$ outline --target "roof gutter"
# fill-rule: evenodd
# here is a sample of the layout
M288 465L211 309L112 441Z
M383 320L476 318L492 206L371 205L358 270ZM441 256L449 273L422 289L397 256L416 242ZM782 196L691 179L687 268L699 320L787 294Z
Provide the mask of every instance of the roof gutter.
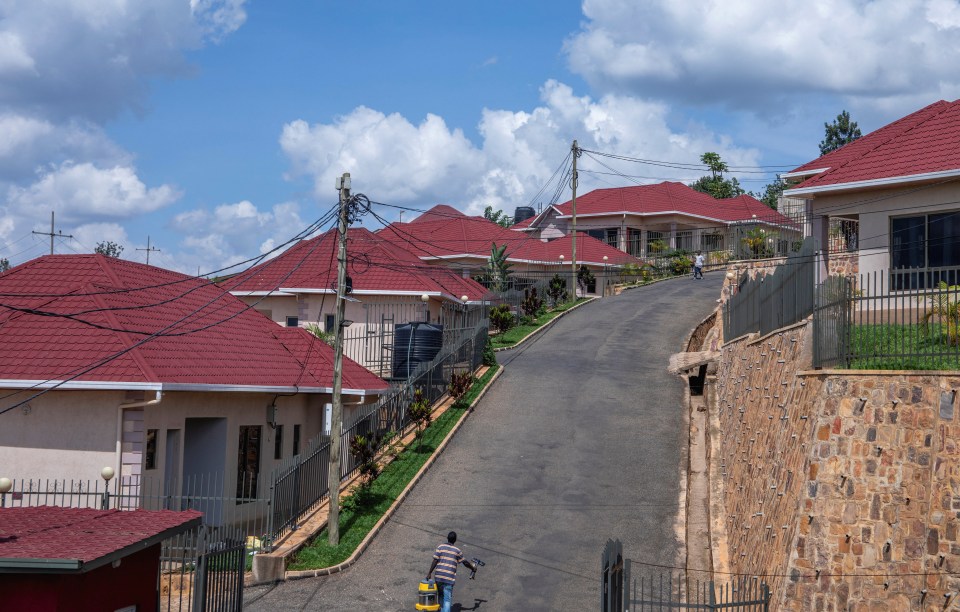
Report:
M163 394L163 390L156 390L155 399L138 401L120 404L119 408L124 409L139 408L157 405L162 402Z
M823 193L861 189L889 187L919 182L934 181L941 179L953 179L960 178L960 168L950 170L883 178L849 182L784 190L784 196L788 196Z

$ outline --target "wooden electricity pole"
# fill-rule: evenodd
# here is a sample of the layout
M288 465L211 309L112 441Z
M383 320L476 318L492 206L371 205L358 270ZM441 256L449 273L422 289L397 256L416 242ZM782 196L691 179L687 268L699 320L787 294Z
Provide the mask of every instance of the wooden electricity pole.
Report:
M62 229L59 233L55 233L55 215L54 211L51 211L51 228L49 233L43 232L32 231L33 234L49 236L50 238L50 255L54 255L54 241L55 237L66 238L73 238L73 235L66 235L62 234Z
M138 251L146 251L146 264L149 265L150 259L150 252L159 252L162 250L155 248L151 247L150 242L150 237L148 234L147 248L143 249L135 249ZM198 277L199 275L199 269L198 271Z
M577 299L577 254L576 247L577 243L576 226L576 199L578 178L577 169L577 159L579 155L579 148L576 140L574 140L571 147L572 157L572 175L571 179L572 197L571 201L572 209L572 213L571 234L572 238L571 277L571 300L575 303Z
M335 338L334 344L335 356L333 378L333 391L330 436L330 447L328 481L329 500L328 529L328 541L331 546L337 546L339 542L339 500L341 469L340 463L343 409L342 400L342 375L345 302L347 233L350 199L350 173L345 173L337 181L336 186L339 191L339 223L338 278L336 291Z

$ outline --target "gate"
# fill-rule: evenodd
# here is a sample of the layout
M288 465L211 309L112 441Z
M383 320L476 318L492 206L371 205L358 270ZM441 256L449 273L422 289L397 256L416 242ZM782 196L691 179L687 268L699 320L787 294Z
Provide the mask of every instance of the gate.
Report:
M768 612L771 595L767 583L753 579L742 578L720 586L713 581L704 582L688 580L682 574L676 577L670 574L633 579L631 575L631 560L623 558L621 541L617 540L608 540L602 553L601 562L601 612L656 612L679 610L735 610L739 612Z
M850 313L853 297L853 289L850 279L840 276L830 276L816 288L816 305L813 315L813 364L814 368L845 367L848 359L851 328Z
M194 579L195 583L192 612L230 612L242 610L243 598L243 586L246 557L245 539L238 533L218 539L209 538L205 530L201 536Z

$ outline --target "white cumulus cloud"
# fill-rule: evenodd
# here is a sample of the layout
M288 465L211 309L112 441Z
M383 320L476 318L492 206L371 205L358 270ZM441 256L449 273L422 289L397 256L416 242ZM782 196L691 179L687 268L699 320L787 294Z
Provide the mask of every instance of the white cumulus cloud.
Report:
M314 181L317 197L333 199L334 178L346 170L352 173L354 191L361 191L374 200L387 203L428 205L439 202L450 203L477 214L487 205L512 212L514 206L528 204L558 166L577 137L582 148L650 159L696 161L704 151L718 151L730 166L757 164L758 151L734 147L728 138L693 123L677 131L668 124L669 106L628 96L606 95L599 99L575 95L570 86L550 80L541 88L541 105L530 111L484 110L478 127L483 143L474 146L458 129L449 128L441 118L430 115L417 124L397 114L387 115L362 106L328 124L310 125L300 119L285 125L279 143L291 162L291 176L309 175ZM622 177L597 174L611 170L585 157L581 161L580 191L605 186L631 184ZM668 179L691 179L690 173L659 168L636 180L647 183ZM636 167L599 157L616 171L636 175ZM546 193L538 201L546 202L552 194Z
M586 18L582 30L568 39L565 48L571 68L600 90L666 98L693 104L725 103L735 108L760 109L777 99L789 104L791 96L820 94L887 98L924 96L929 102L960 82L956 66L960 60L960 10L955 0L811 0L698 2L670 0L585 0L582 7Z
M8 194L8 202L11 207L27 214L31 211L52 209L61 213L63 221L68 222L89 219L126 218L154 211L171 203L179 197L177 190L168 184L150 189L138 178L134 169L126 166L100 168L88 163L65 163L45 173L33 184L25 188L13 187Z

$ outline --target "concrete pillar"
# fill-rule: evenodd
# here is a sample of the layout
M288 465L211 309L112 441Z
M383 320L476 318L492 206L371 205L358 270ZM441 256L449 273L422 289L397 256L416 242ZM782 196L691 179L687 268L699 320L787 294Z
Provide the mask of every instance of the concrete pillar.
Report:
M646 257L647 241L647 229L640 229L640 257Z

